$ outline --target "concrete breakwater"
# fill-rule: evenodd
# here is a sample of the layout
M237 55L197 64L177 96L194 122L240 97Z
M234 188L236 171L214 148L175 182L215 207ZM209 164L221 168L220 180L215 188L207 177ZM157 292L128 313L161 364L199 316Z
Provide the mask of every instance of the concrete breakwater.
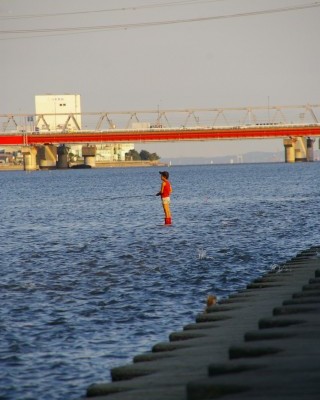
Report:
M196 317L196 321L184 327L182 331L170 333L168 342L155 344L151 351L134 357L132 364L111 369L112 383L95 383L87 389L87 398L115 400L194 400L219 398L225 396L229 399L241 400L246 399L317 399L320 392L320 255L320 247L311 247L285 263L278 266L250 284L243 290L206 309Z
M151 161L117 161L113 162L96 162L95 168L118 168L147 167L161 167L168 166L168 163L157 162ZM24 171L24 164L19 165L9 164L0 164L0 171ZM69 167L80 165L82 163L69 163ZM44 169L49 169L47 168L41 168ZM54 167L50 169L55 169Z

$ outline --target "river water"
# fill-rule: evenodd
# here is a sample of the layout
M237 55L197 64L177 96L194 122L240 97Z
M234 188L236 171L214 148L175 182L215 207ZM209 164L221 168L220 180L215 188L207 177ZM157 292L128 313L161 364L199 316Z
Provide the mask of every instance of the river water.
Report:
M160 177L157 168L105 169L0 173L0 197L1 215L0 244L1 248L0 313L0 399L15 399L77 399L84 395L87 387L96 381L108 381L110 368L128 363L134 355L150 350L155 343L167 340L170 333L194 321L195 315L204 308L207 294L211 293L223 298L242 288L253 279L306 248L319 244L320 163L295 164L215 165L170 167L170 179L173 187L172 204L173 226L163 227L163 213L159 197L153 196L160 188Z

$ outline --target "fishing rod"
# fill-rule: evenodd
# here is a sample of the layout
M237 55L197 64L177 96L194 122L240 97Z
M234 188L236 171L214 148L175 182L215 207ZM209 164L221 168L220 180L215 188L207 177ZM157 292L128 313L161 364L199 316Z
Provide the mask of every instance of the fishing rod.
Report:
M135 195L123 196L119 196L111 197L113 196L108 196L101 198L96 198L90 199L91 201L94 200L100 200L98 201L105 200L113 200L124 199L139 198L152 197L156 197L156 194L142 194L140 195Z
M134 198L138 198L151 197L155 197L156 195L157 194L151 195L153 194L144 194L140 195L136 195L124 196L111 197L110 199L114 200L117 199L122 199L129 198L127 199Z

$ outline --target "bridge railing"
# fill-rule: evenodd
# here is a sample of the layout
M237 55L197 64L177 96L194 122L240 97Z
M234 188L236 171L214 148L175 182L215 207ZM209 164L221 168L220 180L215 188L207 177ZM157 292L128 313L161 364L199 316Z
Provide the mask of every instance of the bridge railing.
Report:
M130 130L145 130L179 128L184 129L202 127L220 127L237 128L253 126L287 125L291 124L296 125L320 124L320 104L311 104L294 106L271 106L228 108L177 109L161 109L130 111L110 111L98 112L42 114L25 113L21 114L0 114L0 133L29 133L34 132L38 133L86 131L92 131L97 132L101 131Z

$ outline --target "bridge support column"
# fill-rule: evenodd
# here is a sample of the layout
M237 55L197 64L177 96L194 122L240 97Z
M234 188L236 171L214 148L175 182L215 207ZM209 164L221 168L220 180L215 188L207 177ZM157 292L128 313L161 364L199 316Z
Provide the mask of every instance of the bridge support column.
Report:
M284 139L285 155L285 162L288 163L294 163L295 161L295 139Z
M309 162L313 162L314 160L314 154L313 149L314 139L308 138L307 141L307 161Z
M307 139L304 137L298 137L296 142L295 153L295 161L298 162L306 162L307 160Z
M301 137L296 138L292 138L284 139L285 155L285 162L289 163L298 162L313 162L313 146L314 140L309 138Z
M69 167L68 162L68 149L64 144L60 146L59 146L57 150L58 155L57 168L58 169L66 169Z
M33 171L38 169L37 160L37 148L35 147L30 147L27 147L22 150L24 163L24 170L27 171Z
M53 145L42 145L44 146L39 146L38 151L38 155L39 165L40 169L54 169L56 168L57 158L57 147Z
M84 158L84 164L93 168L96 166L95 155L96 157L96 146L91 146L87 145L82 147L82 155Z

